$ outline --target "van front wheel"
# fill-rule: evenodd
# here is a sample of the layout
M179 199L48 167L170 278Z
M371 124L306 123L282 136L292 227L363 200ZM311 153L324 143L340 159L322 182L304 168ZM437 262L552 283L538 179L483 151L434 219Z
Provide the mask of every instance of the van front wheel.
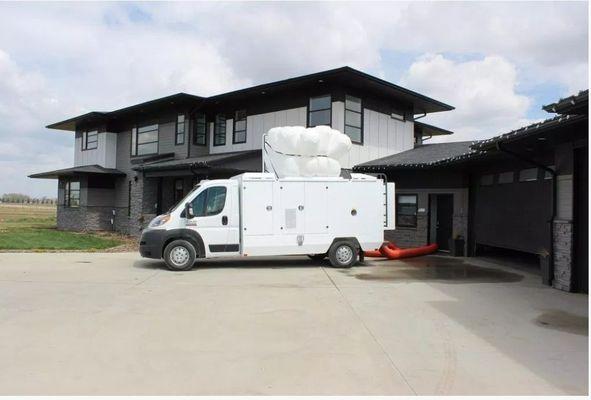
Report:
M334 243L331 247L328 254L330 262L333 267L340 268L349 268L357 262L358 253L357 253L356 246L351 243L347 241L340 241Z
M164 251L163 257L166 264L169 269L175 271L185 271L191 269L196 259L196 252L194 247L190 242L180 239L173 241L167 245Z

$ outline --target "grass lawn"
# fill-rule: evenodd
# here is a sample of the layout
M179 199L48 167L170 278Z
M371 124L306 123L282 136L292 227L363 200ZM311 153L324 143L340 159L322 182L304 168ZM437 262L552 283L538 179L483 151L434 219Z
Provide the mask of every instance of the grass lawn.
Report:
M81 233L62 231L56 229L56 206L0 204L0 250L84 250L89 251L106 249L122 244L122 240L112 235Z

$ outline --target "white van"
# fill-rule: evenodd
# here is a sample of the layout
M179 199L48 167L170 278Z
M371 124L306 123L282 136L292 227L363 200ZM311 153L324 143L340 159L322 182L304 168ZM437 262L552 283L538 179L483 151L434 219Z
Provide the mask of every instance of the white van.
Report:
M156 217L142 233L140 244L140 252L143 257L163 259L171 270L190 270L198 258L296 255L308 255L314 259L328 258L334 267L349 267L356 263L364 250L377 250L382 243L384 229L394 229L394 184L373 176L361 174L351 174L350 178L338 177L302 177L280 178L270 173L245 173L228 179L203 181L167 214Z

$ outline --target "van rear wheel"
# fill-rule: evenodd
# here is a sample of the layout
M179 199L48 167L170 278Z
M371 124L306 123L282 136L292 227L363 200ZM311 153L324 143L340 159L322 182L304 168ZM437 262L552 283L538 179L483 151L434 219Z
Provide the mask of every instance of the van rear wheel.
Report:
M338 268L349 268L357 262L358 254L356 247L353 243L346 241L340 241L333 243L328 253L329 260L332 266Z
M196 251L193 245L188 241L180 239L173 241L167 245L164 251L163 257L166 264L169 269L175 271L185 271L191 269L196 259Z

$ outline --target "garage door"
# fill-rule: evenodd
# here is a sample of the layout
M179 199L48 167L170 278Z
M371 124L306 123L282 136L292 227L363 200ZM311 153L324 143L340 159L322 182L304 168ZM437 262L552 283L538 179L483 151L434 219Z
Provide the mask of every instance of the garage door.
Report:
M474 238L476 243L480 244L533 253L538 253L542 249L551 249L549 244L552 190L551 179L547 179L543 171L535 168L518 171L507 171L502 173L483 175L471 186L474 192Z

